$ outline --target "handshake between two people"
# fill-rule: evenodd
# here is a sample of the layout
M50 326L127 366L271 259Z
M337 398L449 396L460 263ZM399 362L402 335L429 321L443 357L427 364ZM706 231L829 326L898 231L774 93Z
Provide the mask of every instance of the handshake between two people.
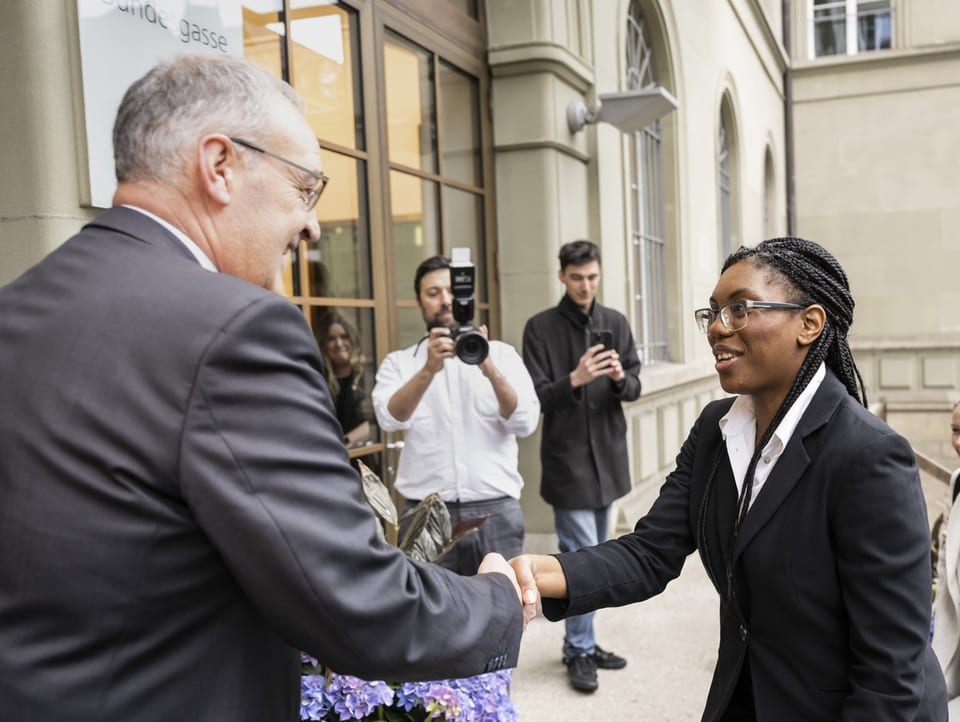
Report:
M566 578L561 566L555 557L548 555L524 554L507 561L499 553L488 553L482 561L477 573L500 573L506 575L514 585L523 608L523 629L541 611L541 597L564 599L567 595Z

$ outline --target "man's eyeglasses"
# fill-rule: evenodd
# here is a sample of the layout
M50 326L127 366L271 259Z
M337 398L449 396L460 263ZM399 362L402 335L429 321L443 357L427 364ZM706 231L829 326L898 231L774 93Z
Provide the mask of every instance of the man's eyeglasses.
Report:
M755 309L802 309L806 306L791 303L744 300L729 303L715 310L711 308L702 308L694 311L694 317L701 332L707 334L712 323L719 317L725 330L729 332L736 332L746 327L748 318L748 311Z
M315 179L315 184L313 188L305 189L305 194L304 201L308 210L312 210L315 206L330 179L322 173L318 173L248 141L239 138L231 137L232 142L280 161L306 174Z

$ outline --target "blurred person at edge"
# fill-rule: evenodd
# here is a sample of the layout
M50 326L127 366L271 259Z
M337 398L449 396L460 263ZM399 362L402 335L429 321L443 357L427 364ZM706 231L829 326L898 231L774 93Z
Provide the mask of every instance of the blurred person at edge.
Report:
M847 338L855 307L846 274L836 259L819 244L796 238L777 238L737 250L727 258L708 305L693 314L712 350L721 387L734 397L710 402L700 413L650 511L638 521L633 532L591 548L557 555L529 555L512 560L523 590L539 590L545 615L552 620L594 609L638 602L660 593L680 572L687 557L697 550L720 599L720 639L716 665L703 716L704 721L823 722L838 720L942 722L948 718L944 677L929 643L931 600L930 538L926 505L911 444L866 408L866 395Z
M113 133L118 186L113 205L0 293L0 717L33 722L107 721L287 722L298 719L301 649L340 673L400 681L465 676L515 665L524 618L513 572L503 559L491 554L471 579L413 560L379 540L355 470L351 469L326 385L318 345L298 308L273 293L284 255L300 241L317 242L320 230L313 208L325 184L318 144L293 90L248 60L194 55L158 65L131 86L121 102Z
M960 466L952 473L949 483L951 506L940 543L937 558L937 581L934 611L933 647L943 668L946 680L951 720L960 720L960 568L960 513L957 502L960 471ZM953 407L951 418L951 446L960 457L960 401L956 401Z

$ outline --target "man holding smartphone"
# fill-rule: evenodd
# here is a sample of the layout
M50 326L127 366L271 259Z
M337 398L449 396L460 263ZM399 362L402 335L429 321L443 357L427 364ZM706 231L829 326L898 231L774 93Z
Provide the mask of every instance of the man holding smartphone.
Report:
M541 441L541 495L553 508L560 551L571 551L607 540L611 503L631 489L622 401L634 401L640 396L640 363L628 321L621 313L595 302L601 275L601 250L592 241L578 240L564 244L559 253L560 268L558 276L566 291L559 304L530 318L523 334L523 359L531 375L544 417ZM593 627L593 613L566 619L563 658L572 687L586 693L598 689L597 668L620 669L626 665L626 660L596 645Z

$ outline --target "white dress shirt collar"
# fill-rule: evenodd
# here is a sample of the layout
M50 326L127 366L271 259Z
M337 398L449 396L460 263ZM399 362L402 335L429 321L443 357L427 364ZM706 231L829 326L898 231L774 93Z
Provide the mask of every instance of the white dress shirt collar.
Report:
M198 245L179 229L163 219L152 213L144 209L137 206L126 204L122 206L139 212L155 221L171 232L191 253L197 260L203 268L213 272L218 272L217 268L206 254L202 251Z
M745 475L756 444L756 414L752 398L746 395L740 395L736 399L727 414L719 420L719 426L727 447L728 455L739 494L743 486ZM755 471L750 506L754 502L796 429L799 422L826 375L825 365L821 363L814 376L785 415L762 452Z

